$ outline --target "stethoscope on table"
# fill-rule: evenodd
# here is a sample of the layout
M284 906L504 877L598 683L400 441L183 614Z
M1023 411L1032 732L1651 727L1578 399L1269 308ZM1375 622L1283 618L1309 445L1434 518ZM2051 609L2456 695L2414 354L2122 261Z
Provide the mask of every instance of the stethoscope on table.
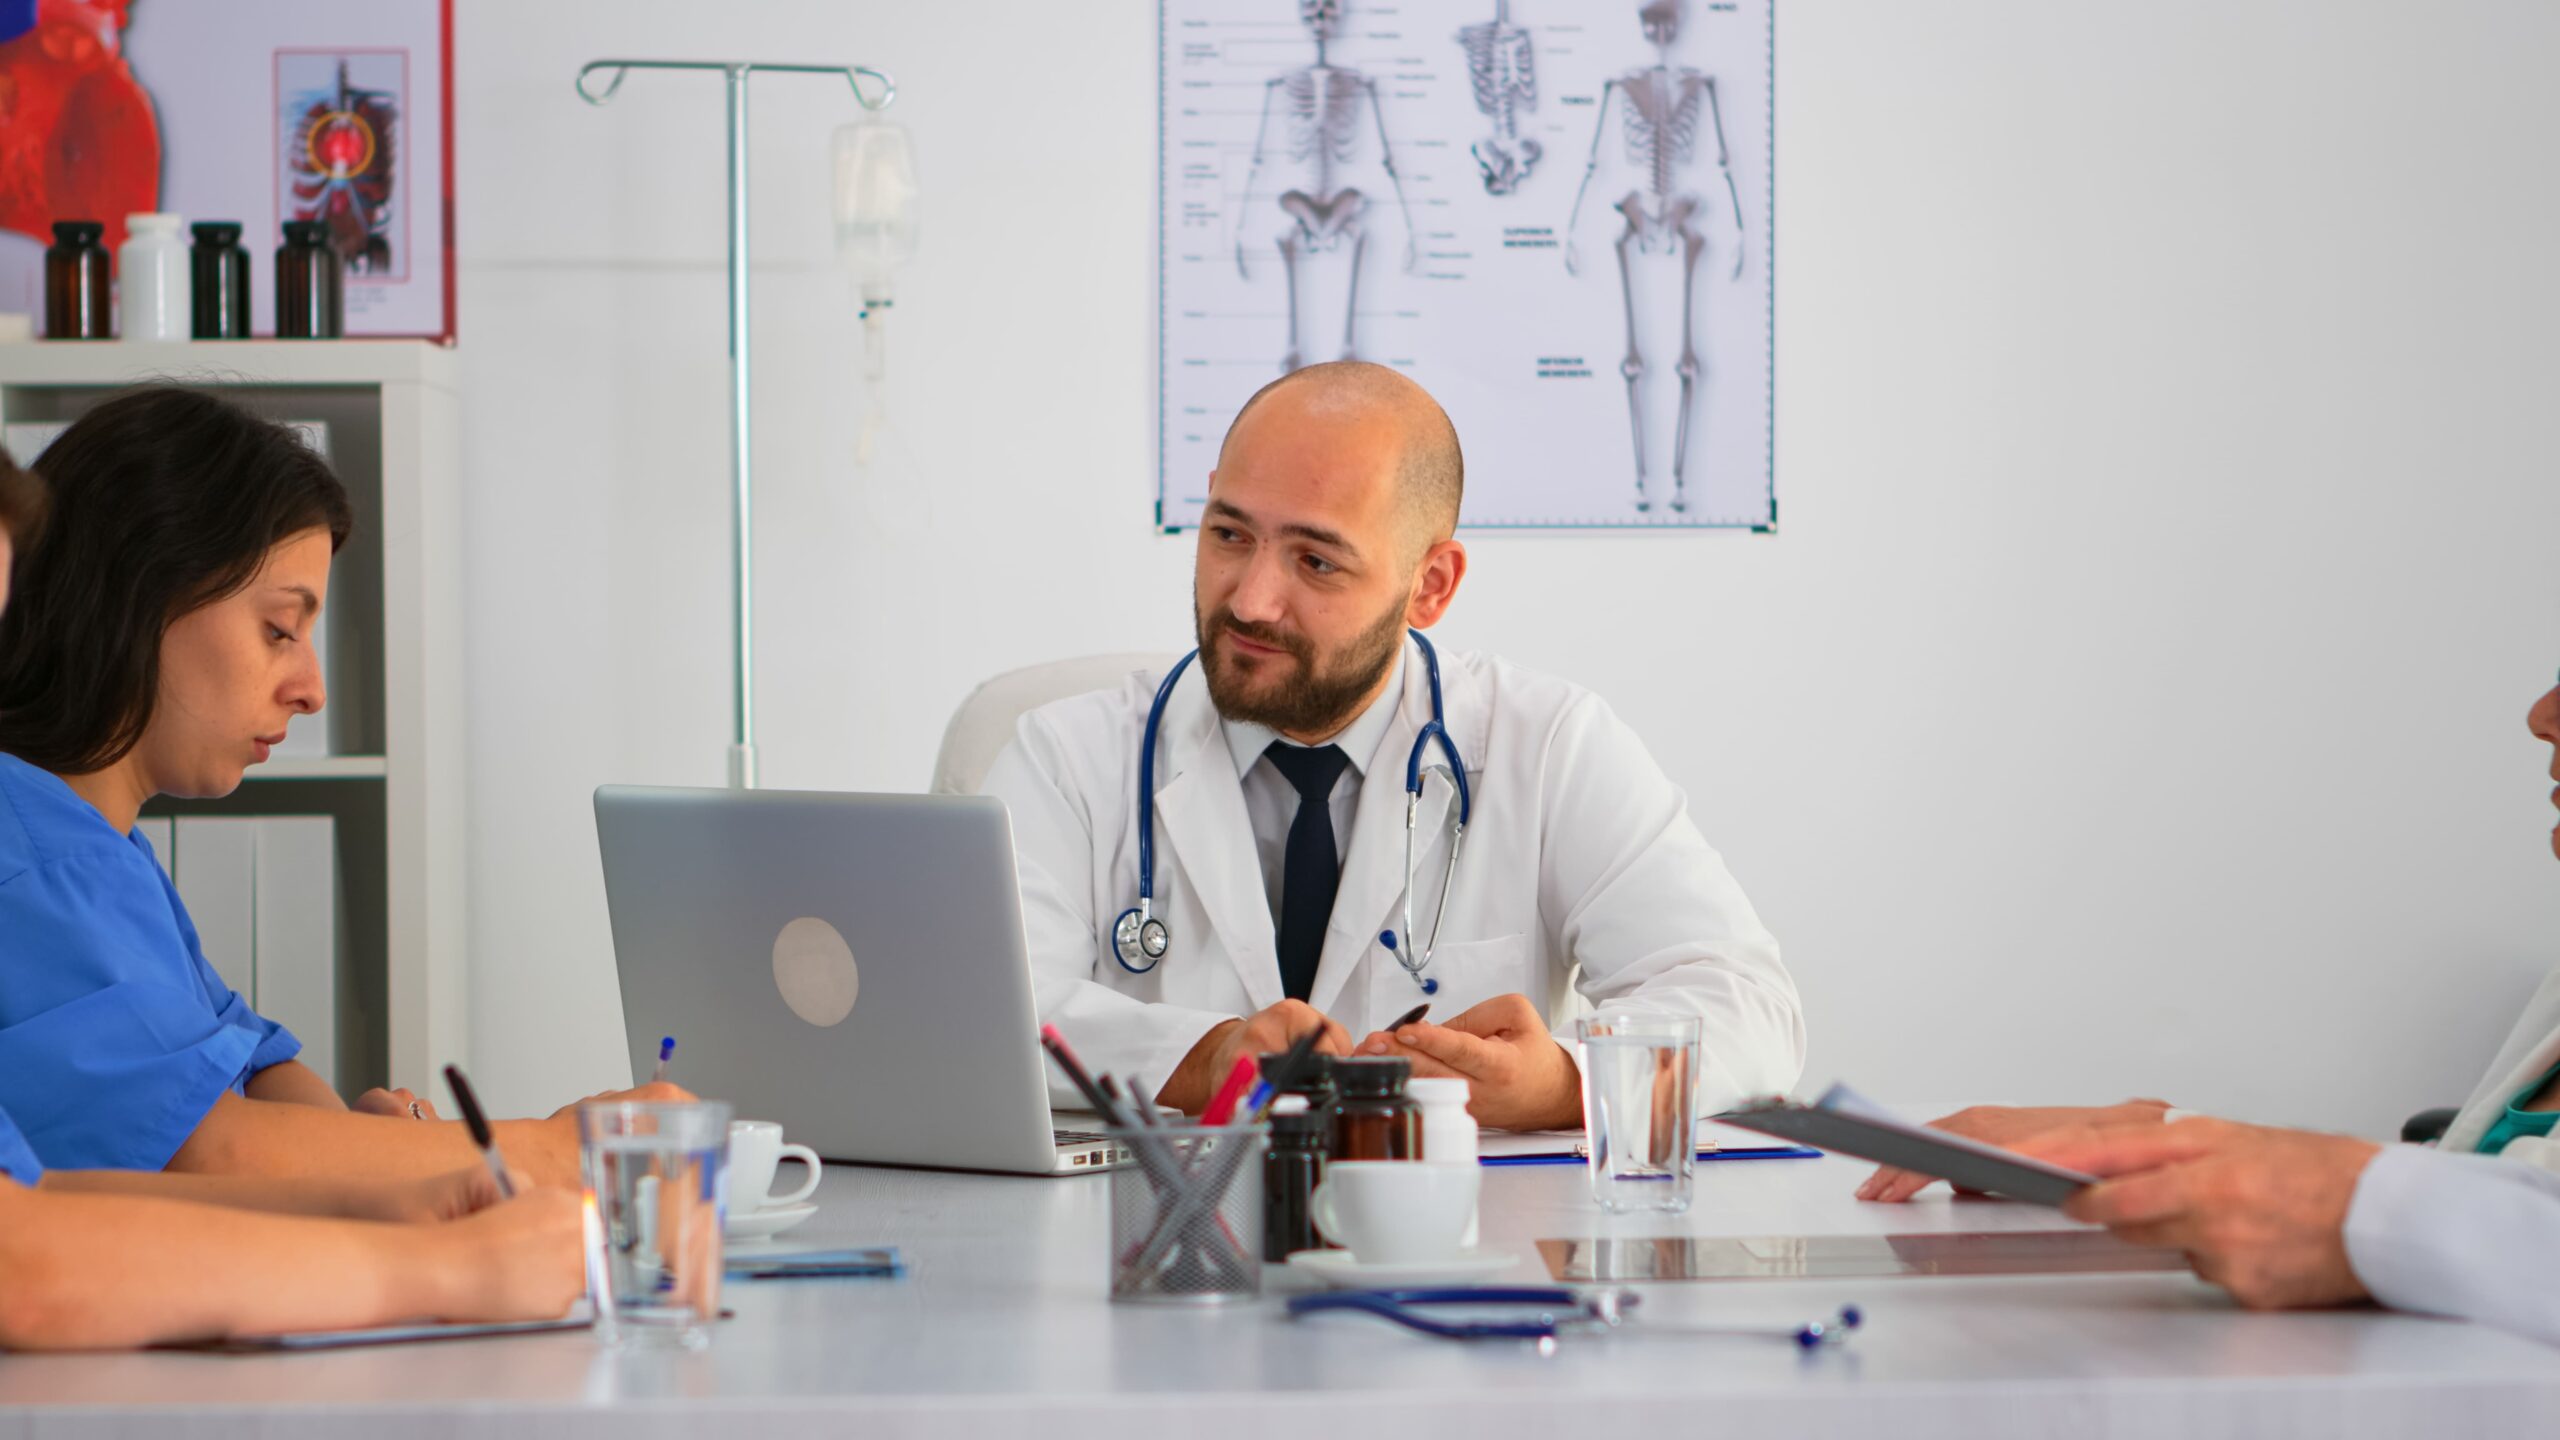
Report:
M1431 718L1418 732L1408 758L1406 777L1404 940L1409 943L1416 931L1412 909L1420 808L1426 776L1437 773L1452 787L1457 803L1446 870L1429 938L1418 955L1392 930L1381 931L1380 942L1427 996L1438 993L1438 982L1423 973L1435 952L1472 806L1465 765L1446 728L1441 679L1434 646L1418 631L1407 631L1421 651L1428 675ZM1170 948L1170 931L1163 920L1153 915L1153 773L1161 718L1174 687L1198 653L1196 648L1171 667L1155 694L1142 734L1137 806L1139 865L1138 904L1119 915L1113 928L1113 952L1119 964L1131 974L1147 974L1159 964ZM1436 742L1447 763L1425 763L1430 747Z
M1429 1336L1463 1340L1528 1340L1536 1342L1541 1353L1553 1353L1559 1335L1569 1330L1601 1333L1652 1334L1789 1340L1805 1351L1843 1344L1864 1321L1857 1306L1842 1307L1831 1321L1815 1321L1793 1326L1678 1326L1630 1325L1630 1313L1639 1305L1639 1293L1621 1287L1581 1291L1559 1287L1455 1287L1443 1289L1347 1291L1291 1297L1287 1308L1292 1317L1329 1311L1352 1311L1376 1316ZM1461 1307L1474 1318L1456 1318L1451 1307Z

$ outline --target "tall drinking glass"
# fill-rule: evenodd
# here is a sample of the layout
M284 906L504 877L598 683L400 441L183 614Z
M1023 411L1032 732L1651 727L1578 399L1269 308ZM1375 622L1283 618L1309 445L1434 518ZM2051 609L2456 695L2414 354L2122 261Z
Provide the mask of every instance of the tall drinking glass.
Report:
M607 1343L703 1347L719 1311L731 1107L717 1102L657 1103L616 1101L580 1105L578 1116L585 1181L587 1268L598 1333Z
M1608 1213L1683 1212L1690 1208L1695 1192L1694 1108L1702 1029L1697 1016L1606 1011L1580 1021L1585 1120L1591 1180L1595 1201Z

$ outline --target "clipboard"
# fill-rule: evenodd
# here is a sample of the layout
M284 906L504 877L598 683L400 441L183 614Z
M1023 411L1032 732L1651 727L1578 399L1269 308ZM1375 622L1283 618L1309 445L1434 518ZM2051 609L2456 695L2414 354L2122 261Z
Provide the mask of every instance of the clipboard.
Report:
M494 1323L431 1323L255 1336L239 1336L153 1348L231 1355L295 1353L450 1340L515 1336L587 1329L593 1325L592 1312L583 1300L570 1314L552 1320Z
M2097 1178L2035 1160L1967 1138L1904 1122L1836 1084L1812 1106L1785 1099L1770 1100L1715 1117L1719 1122L1783 1138L1831 1152L1903 1168L1949 1181L1964 1188L2056 1208Z

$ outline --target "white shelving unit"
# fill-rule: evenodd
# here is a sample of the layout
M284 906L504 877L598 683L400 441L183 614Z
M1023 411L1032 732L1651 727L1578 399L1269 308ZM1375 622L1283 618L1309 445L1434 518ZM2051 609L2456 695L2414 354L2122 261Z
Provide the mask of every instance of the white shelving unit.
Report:
M452 349L424 341L322 341L0 343L0 422L70 420L137 381L168 381L215 392L273 420L326 420L331 460L352 498L357 527L333 567L327 634L331 755L281 758L254 769L234 796L208 801L155 800L145 814L328 815L336 819L345 932L338 973L339 1087L351 1091L394 1078L423 1089L436 1067L467 1055L467 978L463 805L465 778L459 501L458 358Z

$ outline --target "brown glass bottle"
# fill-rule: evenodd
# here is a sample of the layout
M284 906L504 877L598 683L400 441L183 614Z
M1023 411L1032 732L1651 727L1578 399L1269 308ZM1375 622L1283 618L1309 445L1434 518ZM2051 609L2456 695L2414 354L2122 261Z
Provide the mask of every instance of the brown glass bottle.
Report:
M281 339L334 339L343 336L343 261L327 241L326 225L316 221L288 221L283 224L284 240L276 255L276 336Z
M245 339L250 337L250 284L249 257L240 244L242 227L238 222L212 221L194 223L191 256L192 300L192 332L195 339Z
M1417 1160L1421 1153L1421 1111L1404 1091L1412 1068L1407 1059L1388 1057L1335 1058L1330 1066L1336 1090L1331 1158L1335 1161Z
M61 221L53 224L55 242L45 253L47 338L56 340L111 339L111 258L103 243L104 225L95 221Z
M1270 1138L1265 1155L1264 1239L1263 1259L1276 1263L1299 1251L1329 1247L1329 1243L1317 1232L1312 1215L1312 1195L1323 1178L1330 1142L1330 1115L1310 1109L1304 1095L1288 1094L1277 1098L1269 1114Z
M1267 1054L1260 1057L1258 1071L1262 1081L1275 1084L1275 1093L1282 1095L1300 1095L1307 1098L1309 1113L1329 1116L1336 1095L1330 1057L1320 1054L1311 1054L1304 1059L1290 1083L1284 1086L1276 1084L1286 1057L1280 1054Z

